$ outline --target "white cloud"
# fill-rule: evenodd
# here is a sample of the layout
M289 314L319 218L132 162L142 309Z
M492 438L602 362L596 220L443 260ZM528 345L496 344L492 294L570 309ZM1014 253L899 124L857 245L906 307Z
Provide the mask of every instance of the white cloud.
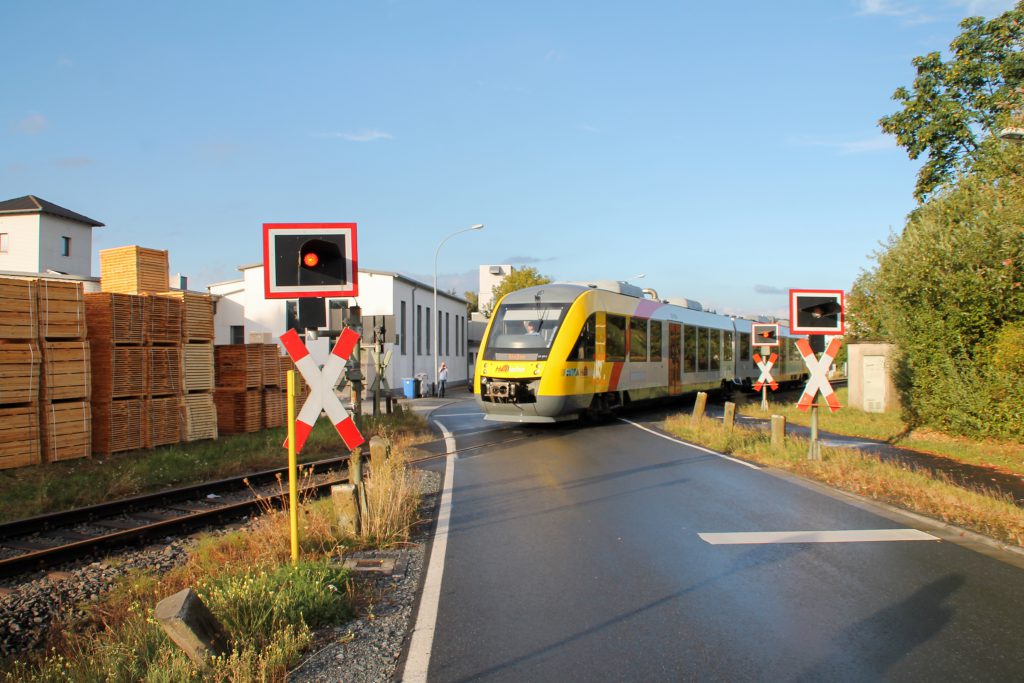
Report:
M389 140L394 138L391 134L378 130L372 129L367 130L328 133L327 137L337 138L352 142L372 142L380 140Z
M45 116L38 114L33 114L23 119L22 119L15 124L15 129L23 133L30 134L38 134L48 127L49 123Z
M960 16L981 16L992 18L1012 8L1015 4L1014 0L947 0L926 2L922 0L855 0L859 15L867 16L897 17L909 24L918 24L937 20L933 13L945 10Z
M829 140L813 138L800 138L792 140L791 143L797 146L822 147L833 149L844 155L854 155L884 151L895 149L896 145L893 137L885 135L877 135L868 138L849 140Z
M89 166L94 164L96 160L86 157L71 157L69 158L64 158L56 160L54 164L60 167L67 168L79 168Z

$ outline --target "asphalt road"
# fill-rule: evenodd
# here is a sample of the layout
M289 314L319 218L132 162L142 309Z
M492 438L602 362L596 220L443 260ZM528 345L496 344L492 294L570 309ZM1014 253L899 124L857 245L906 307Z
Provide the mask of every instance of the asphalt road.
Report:
M837 496L653 434L623 421L584 428L491 427L482 422L473 403L468 401L438 409L432 416L452 433L459 449L486 441L487 447L463 449L454 464L443 568L428 667L430 681L929 680L1020 680L1024 671L1024 570L1018 557L1003 561L914 530L914 522L853 504ZM833 535L784 544L760 537L710 536L753 532L866 531L888 535L901 529L926 540L835 542Z

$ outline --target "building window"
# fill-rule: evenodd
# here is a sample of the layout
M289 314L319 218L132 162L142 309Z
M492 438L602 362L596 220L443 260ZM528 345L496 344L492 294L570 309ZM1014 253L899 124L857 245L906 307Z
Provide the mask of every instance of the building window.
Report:
M244 325L232 325L230 328L230 344L244 344Z
M442 330L441 326L442 322L442 313L438 308L437 315L437 324L436 328L437 332L437 337L436 341L437 347L436 353L440 356L441 350L441 342Z
M0 253L9 253L9 233L0 233Z
M400 352L403 356L407 353L406 348L406 330L407 326L406 313L406 303L404 300L400 302L400 336L399 340L400 346Z
M445 311L445 322L444 326L445 336L445 354L446 356L450 354L450 320L449 313Z
M431 311L430 307L426 307L426 326L425 347L428 354L432 354L431 347Z
M61 237L62 243L62 248L61 255L68 258L71 254L71 238L66 236Z
M416 355L422 355L422 306L417 304L416 319Z

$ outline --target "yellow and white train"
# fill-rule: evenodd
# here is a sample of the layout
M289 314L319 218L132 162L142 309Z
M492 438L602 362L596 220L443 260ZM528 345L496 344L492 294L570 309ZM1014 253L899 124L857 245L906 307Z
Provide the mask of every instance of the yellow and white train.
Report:
M513 292L498 302L484 335L476 364L473 390L487 420L544 423L608 413L633 402L672 397L698 391L751 387L761 373L752 359L751 321L704 311L698 303L686 300L658 300L655 293L621 282L540 285ZM804 379L806 370L787 327L780 325L780 347L772 375L780 384Z

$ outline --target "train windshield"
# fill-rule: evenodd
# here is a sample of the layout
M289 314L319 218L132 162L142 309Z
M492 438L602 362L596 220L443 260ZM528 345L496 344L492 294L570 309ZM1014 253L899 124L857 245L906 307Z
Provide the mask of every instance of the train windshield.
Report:
M515 303L501 305L495 313L488 340L483 356L485 360L546 360L553 340L568 308L568 303L560 304Z

